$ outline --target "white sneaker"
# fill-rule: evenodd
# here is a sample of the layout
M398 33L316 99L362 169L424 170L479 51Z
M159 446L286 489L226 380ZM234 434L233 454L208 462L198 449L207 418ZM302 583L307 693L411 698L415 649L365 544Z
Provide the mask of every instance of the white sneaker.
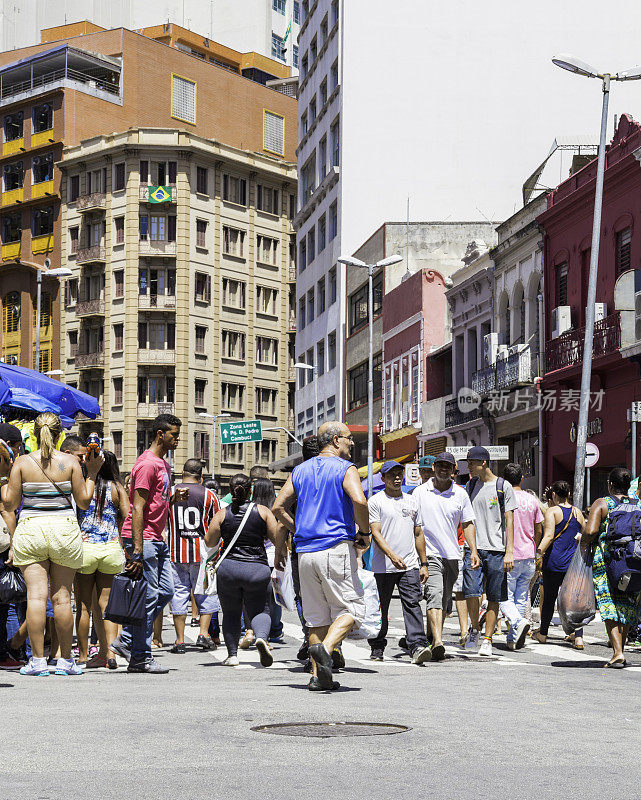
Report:
M239 666L239 660L237 656L229 656L222 662L224 666L236 667Z
M515 639L516 649L520 649L524 646L526 639L527 635L530 630L530 624L524 617L516 627L515 632Z
M469 632L466 642L463 649L466 651L477 651L479 644L479 631L471 629Z
M513 641L508 641L506 642L507 648L508 650L512 651L516 650L516 643Z
M492 642L490 639L484 638L478 651L479 656L491 657L493 653L492 652Z

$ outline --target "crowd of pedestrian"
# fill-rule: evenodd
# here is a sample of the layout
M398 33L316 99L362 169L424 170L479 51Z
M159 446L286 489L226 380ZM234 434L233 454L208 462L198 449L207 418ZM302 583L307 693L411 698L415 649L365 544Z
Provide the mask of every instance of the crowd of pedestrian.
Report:
M152 656L165 608L169 603L176 635L170 653L186 654L185 632L189 610L199 630L194 646L206 652L218 648L221 633L227 653L226 666L239 666L239 649L255 646L262 667L274 662L273 643L282 641L281 609L272 586L273 571L292 570L293 594L304 640L297 655L310 673L310 691L337 690L333 672L344 665L342 641L366 628L366 597L361 572L366 550L380 605L380 623L366 632L372 661L383 661L388 643L388 615L393 593L398 591L406 634L399 643L416 666L445 659L444 620L455 607L459 621L462 652L490 658L497 627L507 625L507 650L523 649L530 637L546 645L556 603L578 548L592 566L596 603L613 651L605 667L624 668L626 641L638 635L640 593L636 581L613 579L611 564L626 557L623 550L641 527L641 499L628 471L619 467L610 473L607 495L593 503L587 519L571 502L571 486L558 480L545 491L545 504L524 488L520 465L508 464L500 477L491 470L489 450L475 445L467 452L468 481L461 485L455 458L448 452L419 460L421 484L410 491L402 464L392 460L381 465L383 488L367 500L351 454L355 443L347 425L331 421L303 443L303 458L278 494L263 467L232 477L226 497L214 481L203 481L201 461L188 458L174 487L167 455L177 449L182 421L165 413L154 419L152 444L135 462L125 489L114 453L89 448L75 435L61 441L61 422L48 412L34 422L36 450L24 454L19 429L0 424L0 570L19 569L26 585L26 601L0 604L0 666L32 676L81 675L85 669L118 669L117 656L126 660L128 673L164 674L169 670ZM116 574L137 582L144 578L144 615L119 627L106 613ZM567 639L575 649L583 649L583 629L577 626ZM532 603L540 607L540 627L532 631ZM72 598L76 606L76 647L73 651L74 620Z

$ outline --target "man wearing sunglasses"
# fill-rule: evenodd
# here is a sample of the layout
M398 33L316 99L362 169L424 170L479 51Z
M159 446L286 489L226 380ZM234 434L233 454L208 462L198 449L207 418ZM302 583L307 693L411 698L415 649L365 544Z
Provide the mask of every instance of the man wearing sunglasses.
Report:
M357 469L350 460L354 442L348 426L338 422L327 422L318 431L320 454L296 467L277 498L273 511L279 521L289 530L293 530L298 562L304 616L309 628L309 653L313 661L313 675L308 688L312 691L337 689L339 685L332 680L332 652L354 627L360 625L365 615L364 590L357 573L356 526L364 533L369 531L368 507ZM274 563L282 568L286 559L286 551L281 544L277 549ZM295 500L297 504L295 524L289 511Z

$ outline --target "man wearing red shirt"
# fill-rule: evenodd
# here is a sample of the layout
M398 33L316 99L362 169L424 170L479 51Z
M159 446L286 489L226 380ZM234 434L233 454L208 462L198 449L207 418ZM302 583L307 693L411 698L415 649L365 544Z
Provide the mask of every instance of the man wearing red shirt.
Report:
M154 439L150 447L137 459L131 472L130 489L131 509L123 525L121 536L127 560L125 571L133 580L143 577L147 580L146 619L141 624L124 626L122 632L112 645L113 650L129 660L128 672L156 674L168 673L167 669L160 666L151 656L151 647L154 620L173 595L173 585L169 549L163 538L168 515L171 486L171 472L169 464L164 458L168 452L175 450L179 441L181 420L170 414L160 414L153 422Z

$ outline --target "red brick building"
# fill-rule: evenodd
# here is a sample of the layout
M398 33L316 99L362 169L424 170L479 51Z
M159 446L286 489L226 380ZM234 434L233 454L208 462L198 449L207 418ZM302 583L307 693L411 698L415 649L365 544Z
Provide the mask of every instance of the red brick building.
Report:
M630 432L626 412L632 401L641 399L639 357L635 353L635 334L627 335L631 313L634 317L634 276L620 277L641 265L641 126L627 115L623 115L607 151L596 300L597 304L588 439L599 447L600 459L591 476L591 499L605 493L607 473L614 466L631 466ZM573 478L579 392L580 388L597 163L595 159L549 193L547 210L537 218L544 231L545 368L543 386L545 470L545 482Z

